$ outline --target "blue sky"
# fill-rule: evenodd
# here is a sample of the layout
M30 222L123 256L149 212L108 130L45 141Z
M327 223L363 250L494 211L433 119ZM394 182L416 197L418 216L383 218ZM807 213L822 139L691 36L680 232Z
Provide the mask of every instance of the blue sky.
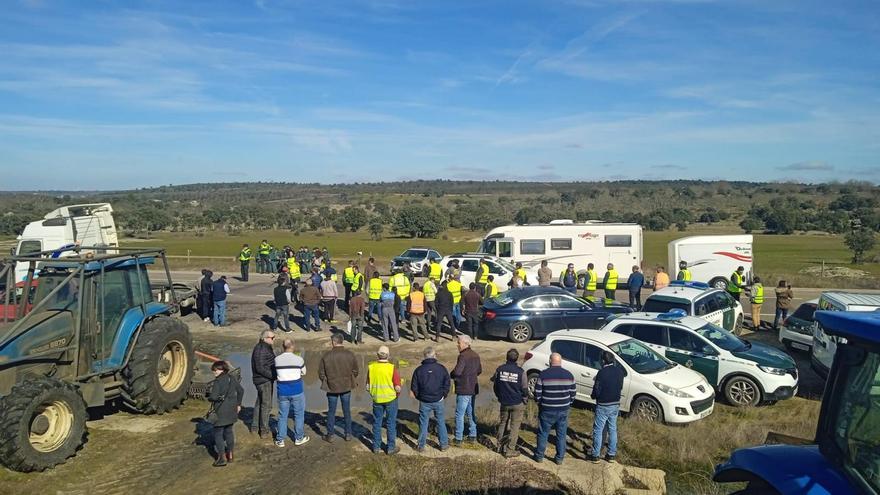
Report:
M9 0L0 13L0 190L133 188L169 184L232 181L303 181L328 183L430 178L539 180L700 179L825 181L858 179L880 182L880 4L874 1L748 0L480 0L431 2L414 0L101 1Z

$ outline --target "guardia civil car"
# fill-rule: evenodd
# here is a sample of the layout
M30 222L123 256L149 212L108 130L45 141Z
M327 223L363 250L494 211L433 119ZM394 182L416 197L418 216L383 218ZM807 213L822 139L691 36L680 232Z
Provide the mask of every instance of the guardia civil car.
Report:
M687 315L695 316L735 333L739 335L743 322L743 306L724 290L713 288L704 282L682 281L672 281L670 285L654 292L645 301L642 310L646 312L665 313L675 309L683 310Z
M607 323L602 330L630 336L643 342L669 359L698 371L723 395L728 403L735 406L755 406L762 403L770 403L794 397L798 386L798 372L795 361L786 353L768 345L750 341L736 336L728 330L699 318L685 315L682 310L678 309L663 314L649 313L636 313L620 316Z

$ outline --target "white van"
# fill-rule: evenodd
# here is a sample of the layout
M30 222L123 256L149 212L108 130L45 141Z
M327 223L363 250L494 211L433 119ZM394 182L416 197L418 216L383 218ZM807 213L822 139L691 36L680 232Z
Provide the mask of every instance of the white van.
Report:
M678 273L680 261L686 261L692 276L692 280L708 283L712 287L723 289L727 288L727 281L733 272L740 266L744 266L746 280L751 280L751 275L753 263L752 253L753 235L714 235L712 236L692 236L674 240L668 243L668 271L673 277Z
M642 265L643 255L643 240L642 227L637 224L607 223L595 221L576 223L571 220L555 220L547 224L509 225L496 228L490 231L482 241L478 252L493 255L511 262L522 262L525 268L539 268L541 261L546 259L555 279L565 270L571 262L579 273L585 272L588 263L593 263L598 279L602 281L608 262L613 263L620 276L620 286L625 286L625 281L633 265Z
M862 294L842 292L823 292L819 299L817 310L836 311L854 311L859 312L880 311L880 294ZM827 377L837 348L837 343L842 339L826 335L821 324L817 323L814 328L813 341L811 352L811 365L814 370L823 377Z

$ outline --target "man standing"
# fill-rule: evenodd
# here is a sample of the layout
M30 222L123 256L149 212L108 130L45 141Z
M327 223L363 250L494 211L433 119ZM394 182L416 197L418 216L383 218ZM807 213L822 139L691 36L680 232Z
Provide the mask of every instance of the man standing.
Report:
M237 258L240 263L240 270L241 280L244 282L248 282L249 264L253 258L252 253L247 243L242 245L242 248Z
M653 290L656 291L668 286L670 282L668 273L666 273L665 268L661 266L657 266L656 270L654 282L654 286Z
M367 276L371 278L370 279L379 277L379 273L375 263L374 257L368 257L368 263L366 269Z
M349 303L349 316L352 324L351 331L351 342L356 345L362 344L362 334L364 323L364 316L365 302L361 291L358 290L353 292L353 295Z
M518 436L524 409L528 396L528 391L525 372L518 364L519 352L515 349L510 349L506 355L506 363L497 368L492 379L495 394L500 404L500 421L497 433L497 450L506 458L516 457L520 455L517 449Z
M350 294L348 297L350 301L350 299L352 294L356 292L362 292L366 290L366 281L363 274L360 272L359 267L356 263L352 268L352 270L354 275L352 281L350 289ZM349 301L346 301L346 309L348 309Z
M547 287L551 285L552 277L552 270L548 266L547 260L542 260L540 269L538 271L538 282L539 286L543 287Z
M251 358L252 374L252 379L257 391L257 396L253 411L253 417L251 427L251 433L257 425L257 428L260 439L270 434L269 423L269 415L272 407L273 389L273 383L276 379L275 358L273 347L275 336L274 332L270 330L264 330L261 334L260 340L253 349Z
M445 420L444 400L450 390L450 375L444 366L437 361L434 347L426 347L423 352L424 358L420 366L416 368L412 376L410 395L419 401L419 434L417 448L417 452L423 452L427 441L429 421L432 413L437 424L438 436L441 451L446 451L448 447L448 435Z
M632 268L632 272L628 279L629 304L633 309L635 311L641 311L642 307L641 296L641 290L645 282L643 273L640 272L639 266L635 265Z
M412 287L412 291L409 296L407 311L408 310L410 317L410 329L412 336L412 341L415 342L417 338L419 328L421 328L422 339L427 341L428 337L427 324L425 318L425 294L421 291L419 283L413 283Z
M225 275L219 277L220 278L213 282L212 291L211 291L213 302L213 322L214 326L227 326L226 318L227 296L230 291Z
M453 309L454 305L453 301L453 297L448 288L448 282L443 282L440 286L437 293L435 303L436 311L435 334L435 342L439 342L439 339L442 332L442 325L444 318L450 328L450 339L455 335L457 328L457 322L455 318Z
M562 359L560 353L552 353L550 357L550 367L541 372L538 377L535 388L535 399L539 407L539 429L534 461L541 463L543 460L551 428L555 429L556 439L556 455L553 461L557 464L561 464L564 458L567 442L568 413L576 394L576 385L573 375L562 367Z
M480 356L471 349L471 338L466 335L459 335L457 344L459 351L458 359L455 367L451 373L451 377L455 383L456 402L454 442L455 446L461 446L464 432L465 417L469 422L469 428L468 443L475 443L477 439L477 425L474 411L475 399L479 389L477 376L482 373Z
M456 327L461 324L463 320L461 311L462 285L455 275L448 277L447 284L447 288L452 297L452 312L456 323Z
M522 281L523 286L529 285L527 278L527 272L523 267L521 262L517 262L515 266L515 272L514 270L515 275Z
M683 260L679 262L679 271L677 275L676 280L681 281L691 281L692 277L691 273L688 268L688 263Z
M202 312L201 316L205 322L212 322L211 318L213 314L213 298L212 294L214 281L212 279L214 273L207 269L204 275L200 282L200 301Z
M438 289L436 283L437 279L431 276L426 281L423 288L423 292L425 296L425 317L427 327L433 327L432 316L436 316L436 307L435 302Z
M381 296L383 289L383 283L378 272L373 272L368 284L369 290L368 296L369 300L369 305L367 315L367 319L371 321L375 309L376 318L381 324L382 318Z
M269 266L270 268L270 262L269 258L270 256L271 246L265 239L261 241L258 250L258 261L257 265L258 273L270 273Z
M583 297L589 299L594 298L597 288L598 282L593 263L588 263L586 272L585 276Z
M396 423L398 407L398 398L401 388L401 379L396 366L389 362L390 352L388 347L383 345L378 350L377 354L378 360L369 363L366 381L366 387L373 401L373 438L372 449L373 453L379 453L381 449L381 430L384 421L387 429L387 455L393 455L398 453L400 448L396 446Z
M607 264L607 270L603 282L605 297L607 299L614 300L619 277L618 273L611 262Z
M480 260L480 264L475 276L476 284L476 290L480 296L484 296L489 274L488 258L484 257Z
M478 284L472 282L467 292L464 297L465 317L469 334L472 339L476 341L480 320L480 314L479 310L482 303L482 298L478 288Z
M606 424L609 434L609 444L605 460L610 463L614 461L617 449L617 418L619 413L621 393L625 372L623 368L617 365L613 354L608 351L602 351L602 369L597 373L591 396L596 402L593 432L593 446L592 453L588 456L588 460L593 463L598 463L601 452L603 435Z
M325 279L321 282L320 287L322 297L322 301L324 309L324 315L327 321L331 323L335 323L335 310L338 297L338 286L336 282L331 279L331 275L325 274Z
M279 405L278 431L274 444L279 447L285 447L284 441L287 433L288 419L291 407L293 411L294 421L293 433L296 447L309 441L309 437L304 434L304 423L305 401L303 378L307 372L305 363L302 357L293 353L294 349L294 342L290 339L285 339L282 344L284 351L275 358L275 367L277 374L277 393Z
M321 325L320 316L318 306L321 300L321 294L317 287L314 286L311 279L306 279L305 286L300 292L300 299L303 304L303 327L305 331L313 330L320 331ZM310 327L310 320L314 318L314 328Z
M489 299L494 297L499 294L499 290L498 286L494 283L494 275L489 275L486 290L486 295L483 299Z
M351 297L352 287L354 283L355 272L354 267L354 261L349 259L348 265L343 272L344 300L344 304L347 311L348 309L349 301Z
M343 347L344 338L341 333L332 333L331 338L331 350L325 352L321 359L319 369L319 377L322 383L321 388L326 392L328 404L327 421L327 433L324 437L325 441L332 442L335 435L335 417L337 402L341 402L344 419L344 440L349 442L352 432L352 425L350 405L351 392L357 385L356 379L359 373L359 369L357 359L353 353Z
M750 298L753 329L755 331L760 330L761 324L761 311L764 300L764 289L760 277L754 276L753 283L750 289Z
M744 267L740 265L735 272L733 272L727 283L727 292L738 302L740 302L740 297L745 286Z
M273 292L275 307L275 321L272 329L281 328L286 332L291 332L289 321L289 307L291 299L290 288L283 280L279 280Z
M787 285L786 280L780 280L776 289L775 288L776 300L776 309L773 327L774 330L778 330L778 325L780 321L784 321L788 316L789 311L793 297L793 293L790 285Z
M438 259L430 259L429 273L428 278L437 281L441 279L442 273L442 268L440 264Z
M397 317L394 306L397 295L389 289L389 285L385 282L381 296L381 309L380 313L383 332L383 341L387 342L390 339L395 342L399 339ZM389 330L394 332L389 334Z
M396 289L396 292L400 299L399 316L399 321L404 322L406 321L405 313L407 300L411 287L409 278L399 269L395 269L395 273L391 277L388 284L390 289Z
M559 280L559 284L566 290L575 295L577 288L577 274L575 271L573 263L569 263L565 271L560 274Z

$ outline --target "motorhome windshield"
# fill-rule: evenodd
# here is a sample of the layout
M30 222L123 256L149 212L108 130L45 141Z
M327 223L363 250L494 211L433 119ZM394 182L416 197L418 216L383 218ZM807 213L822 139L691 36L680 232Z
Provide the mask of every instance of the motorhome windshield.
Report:
M484 239L481 243L479 248L477 252L483 254L487 254L496 255L496 241L489 239Z

